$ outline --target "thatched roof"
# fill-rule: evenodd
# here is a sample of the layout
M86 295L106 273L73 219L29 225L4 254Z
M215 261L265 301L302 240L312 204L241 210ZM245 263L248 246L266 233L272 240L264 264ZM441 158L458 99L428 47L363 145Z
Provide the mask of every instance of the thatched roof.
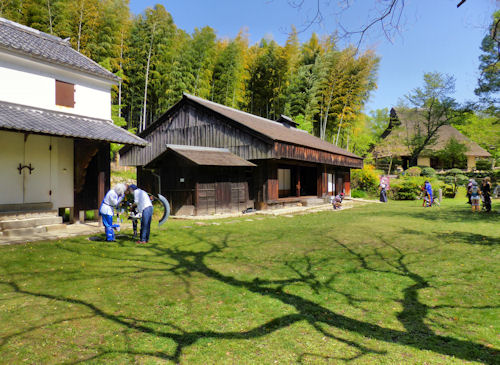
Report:
M395 156L410 156L410 152L408 148L405 144L405 140L413 134L419 129L423 130L423 119L420 113L413 109L391 109L391 120L388 127L382 135L383 140L374 148L373 153L378 158L392 155ZM433 153L444 149L449 140L453 138L467 147L466 156L485 157L489 157L492 155L475 142L466 137L451 125L444 125L439 128L437 132L437 138L433 144L427 147L421 154L421 156L431 156Z

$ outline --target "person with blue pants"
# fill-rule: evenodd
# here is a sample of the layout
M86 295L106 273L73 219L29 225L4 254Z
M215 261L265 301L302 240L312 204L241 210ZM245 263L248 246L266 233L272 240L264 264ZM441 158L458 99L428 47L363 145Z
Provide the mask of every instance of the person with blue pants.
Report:
M141 214L141 219L140 240L136 243L141 244L149 243L151 221L152 221L153 210L153 206L151 200L149 196L143 189L139 189L136 185L132 184L128 187L130 192L134 197L134 203L137 207L138 214Z
M99 213L102 217L102 221L105 228L106 241L114 241L114 231L115 225L113 225L114 208L118 206L123 199L124 198L124 194L127 188L126 185L120 183L116 185L113 189L109 190L105 196L100 206Z

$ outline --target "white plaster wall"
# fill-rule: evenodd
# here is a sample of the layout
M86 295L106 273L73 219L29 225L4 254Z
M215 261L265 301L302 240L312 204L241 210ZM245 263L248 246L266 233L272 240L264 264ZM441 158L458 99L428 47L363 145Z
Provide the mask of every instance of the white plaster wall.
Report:
M16 204L51 201L54 209L73 206L74 198L73 188L74 158L73 139L35 135L28 135L27 142L29 146L25 146L23 133L0 131L0 145L2 149L0 156L0 181L1 185L0 192L0 204ZM32 163L34 169L31 174L25 169L21 175L17 169L19 163L24 164ZM48 151L48 145L52 145L52 150ZM35 152L37 155L30 155L29 151ZM48 194L50 189L53 194ZM26 190L23 195L23 188Z
M0 51L0 100L35 107L52 110L62 111L79 115L97 118L111 119L111 81L104 80L69 69L24 58ZM70 108L55 105L55 79L75 84L75 108Z
M0 131L0 145L2 149L0 153L0 204L17 204L23 202L23 175L19 174L17 168L20 162L22 165L24 161L24 138L23 134L10 132Z
M428 157L418 157L417 161L417 165L420 166L430 166L430 158Z
M476 157L474 156L467 156L467 169L468 171L472 171L475 170L476 166Z

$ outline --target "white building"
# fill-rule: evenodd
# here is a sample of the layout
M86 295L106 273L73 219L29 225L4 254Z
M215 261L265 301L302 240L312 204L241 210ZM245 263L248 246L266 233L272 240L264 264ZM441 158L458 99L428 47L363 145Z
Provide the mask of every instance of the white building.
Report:
M69 42L22 25L0 18L0 212L20 212L40 209L53 211L62 208L70 208L77 218L79 211L97 209L99 200L109 186L109 142L143 146L147 144L144 140L114 125L111 120L111 87L119 81L117 77L90 59L71 48ZM0 223L0 231L7 229Z

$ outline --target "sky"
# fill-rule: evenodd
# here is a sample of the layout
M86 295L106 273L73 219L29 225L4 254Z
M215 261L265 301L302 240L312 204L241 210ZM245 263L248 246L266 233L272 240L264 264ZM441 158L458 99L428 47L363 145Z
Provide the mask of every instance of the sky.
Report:
M500 0L468 0L457 9L458 0L406 0L397 28L388 38L378 26L369 31L361 45L361 49L373 49L380 58L377 88L372 94L366 106L366 111L396 106L401 99L415 88L422 86L424 72L438 72L455 76L456 82L454 98L460 103L475 99L474 91L479 74L480 44L491 22L493 12L500 8ZM331 35L344 29L357 30L376 16L380 1L368 0L349 0L350 8L342 9L340 4L346 4L345 0L321 0L322 21L311 24L310 20L314 17L316 0L130 0L131 11L136 15L158 3L164 5L178 27L190 33L197 27L210 26L215 30L219 38L234 38L242 28L247 32L251 44L257 43L263 38L271 38L283 46L292 25L298 27L300 41L305 42L314 31L319 35ZM355 43L360 39L354 34L351 39L343 38L338 42L341 48L350 42ZM304 2L301 8L290 6L294 3Z

